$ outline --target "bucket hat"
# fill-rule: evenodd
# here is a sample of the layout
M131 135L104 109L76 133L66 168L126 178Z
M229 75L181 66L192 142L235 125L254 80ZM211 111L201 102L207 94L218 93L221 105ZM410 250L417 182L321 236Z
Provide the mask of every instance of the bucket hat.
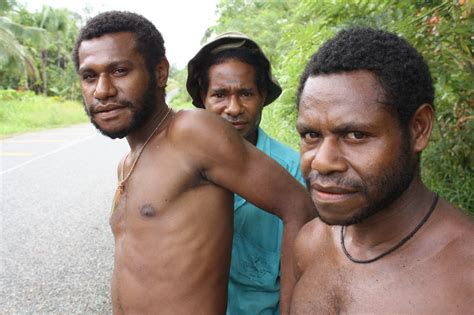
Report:
M193 105L200 108L204 108L204 105L201 99L199 83L198 82L198 76L205 60L205 58L211 54L216 54L222 51L244 47L256 50L266 62L266 67L268 71L266 74L266 89L267 95L263 105L265 106L273 102L283 92L278 82L271 72L271 65L269 60L265 55L259 45L243 33L233 31L231 32L226 32L219 35L201 47L197 54L189 61L187 66L188 74L186 85L187 90L192 99Z

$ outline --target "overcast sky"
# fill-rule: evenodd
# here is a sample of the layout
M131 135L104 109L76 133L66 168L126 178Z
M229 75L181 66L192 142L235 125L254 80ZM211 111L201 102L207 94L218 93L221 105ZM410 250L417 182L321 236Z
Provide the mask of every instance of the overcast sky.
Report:
M84 12L84 8L87 6L93 9L94 15L97 13L110 10L125 10L135 12L144 16L154 23L157 28L163 35L167 52L167 56L171 64L175 64L181 68L185 66L187 62L198 50L200 46L200 42L204 34L206 29L214 24L216 19L215 14L217 0L131 0L112 0L108 1L104 0L90 0L78 1L56 0L22 0L18 2L25 3L30 11L40 10L43 5L48 5L57 8L66 7L73 11L80 13Z

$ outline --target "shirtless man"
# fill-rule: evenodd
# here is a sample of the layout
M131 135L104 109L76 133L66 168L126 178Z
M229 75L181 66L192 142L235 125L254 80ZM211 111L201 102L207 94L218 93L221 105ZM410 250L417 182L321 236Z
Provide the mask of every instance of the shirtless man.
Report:
M434 115L434 90L429 70L421 55L404 40L393 34L378 30L357 28L341 32L322 46L309 62L301 78L297 103L299 107L297 129L301 137L301 168L320 217L305 225L298 236L295 248L295 258L300 276L291 303L291 314L472 314L474 307L474 245L474 220L427 188L421 180L419 161L421 153L427 146L431 134Z
M132 151L118 165L119 185L114 199L110 223L115 239L115 259L112 280L113 313L182 314L225 314L232 237L233 191L282 218L285 228L283 244L285 253L290 251L298 229L314 216L312 202L304 188L280 166L241 138L231 125L215 115L199 109L174 113L165 103L164 90L167 81L169 64L166 58L162 37L150 21L134 13L113 11L101 14L89 20L78 36L74 52L74 58L80 79L85 108L93 124L104 134L112 138L126 137Z
M270 105L281 94L282 90L277 81L272 75L270 62L256 42L240 32L226 32L211 40L201 48L188 64L188 76L186 85L196 107L204 108L219 115L231 123L243 137L280 164L303 184L304 182L300 170L299 154L295 151L267 135L259 126L264 106ZM295 282L292 260L292 255L286 255L284 264L290 270L280 270L281 241L283 229L282 222L275 216L265 212L236 194L234 198L234 231L228 293L227 314L279 314L280 307L285 311L289 310L290 292L280 291L280 283L291 283Z

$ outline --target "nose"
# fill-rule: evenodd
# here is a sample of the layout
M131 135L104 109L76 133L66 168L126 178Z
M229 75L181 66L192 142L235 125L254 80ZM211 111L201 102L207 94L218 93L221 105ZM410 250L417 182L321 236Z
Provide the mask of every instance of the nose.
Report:
M93 97L99 100L104 100L110 97L112 97L116 95L117 91L107 74L101 74L98 79L95 89Z
M241 102L238 96L234 95L231 95L229 101L224 111L225 113L230 116L237 116L243 112L243 107Z
M311 162L311 169L318 172L320 174L327 175L336 172L345 172L347 169L347 163L344 158L341 152L338 144L336 139L323 139L319 146L314 149L314 154L313 158Z

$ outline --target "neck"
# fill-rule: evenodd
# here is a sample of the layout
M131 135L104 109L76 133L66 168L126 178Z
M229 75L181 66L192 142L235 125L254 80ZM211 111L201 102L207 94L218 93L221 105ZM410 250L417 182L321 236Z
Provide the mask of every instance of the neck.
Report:
M359 224L352 225L346 228L345 243L352 256L361 259L368 259L389 248L398 242L411 232L419 223L424 218L433 202L433 193L426 188L419 177L416 175L413 181L405 192L387 208L381 210L363 222Z
M140 148L148 138L163 118L167 113L169 108L163 101L162 105L158 106L155 111L153 111L149 117L141 127L127 135L127 140L132 152L140 149Z
M258 126L257 128L254 132L249 135L250 136L245 137L247 141L248 141L254 145L255 146L256 146L258 139Z

